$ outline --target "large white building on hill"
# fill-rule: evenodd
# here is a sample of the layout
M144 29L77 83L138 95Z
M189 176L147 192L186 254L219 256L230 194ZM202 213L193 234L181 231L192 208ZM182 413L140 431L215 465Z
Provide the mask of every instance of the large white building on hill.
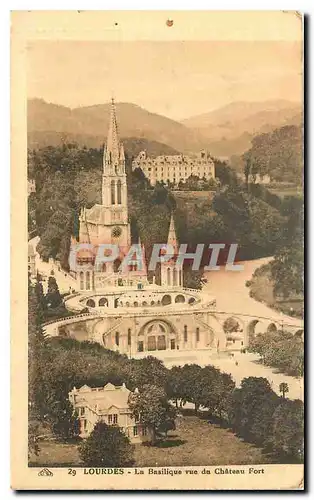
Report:
M156 158L148 157L145 151L140 152L138 156L132 161L132 170L139 168L141 169L152 185L154 185L158 182L162 182L166 184L170 183L176 186L181 182L185 182L190 176L196 176L200 179L208 181L215 178L215 168L213 160L204 149L197 154L183 155L165 155L157 156Z

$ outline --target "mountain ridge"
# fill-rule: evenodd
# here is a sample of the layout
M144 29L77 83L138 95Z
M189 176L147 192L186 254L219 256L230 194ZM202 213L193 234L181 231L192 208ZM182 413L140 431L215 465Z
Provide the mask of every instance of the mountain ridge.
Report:
M214 156L229 158L233 155L241 154L250 147L252 138L256 135L285 125L298 124L302 123L302 110L299 104L284 100L271 100L263 102L254 102L238 101L209 112L194 116L180 122L164 116L149 111L136 104L124 102L116 103L119 133L121 138L130 138L145 139L162 145L160 154L171 154L162 152L168 148L184 153L195 151L205 148ZM101 147L106 139L109 122L110 103L96 104L74 108L48 102L40 98L28 99L27 117L28 121L28 146L37 148L48 145L58 145L64 142L78 142L81 146L94 147Z

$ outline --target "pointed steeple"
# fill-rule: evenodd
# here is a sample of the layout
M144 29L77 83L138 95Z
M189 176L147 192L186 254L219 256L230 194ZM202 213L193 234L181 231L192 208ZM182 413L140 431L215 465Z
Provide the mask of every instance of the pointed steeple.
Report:
M142 267L141 269L143 273L147 276L147 269L145 253L145 247L142 243L139 235L138 241L138 245L139 245L141 249L142 261Z
M120 146L118 132L114 99L112 97L110 108L110 113L109 128L107 138L107 143L106 147L104 151L104 159L103 163L104 167L104 174L105 172L105 168L108 167L113 170L119 165L120 150Z
M171 214L170 227L169 225L168 239L167 244L172 245L175 251L178 249L178 244L177 239L174 222L173 211Z

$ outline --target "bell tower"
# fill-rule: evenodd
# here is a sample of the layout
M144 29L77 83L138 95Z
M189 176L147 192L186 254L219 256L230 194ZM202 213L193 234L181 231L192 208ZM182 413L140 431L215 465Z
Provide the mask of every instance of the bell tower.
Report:
M102 205L104 208L105 220L103 221L106 226L111 226L111 242L119 244L119 246L128 247L130 243L130 229L128 223L127 190L127 185L125 165L125 158L123 145L119 139L114 99L112 99L110 106L110 116L109 127L106 146L104 147L103 160L102 189Z

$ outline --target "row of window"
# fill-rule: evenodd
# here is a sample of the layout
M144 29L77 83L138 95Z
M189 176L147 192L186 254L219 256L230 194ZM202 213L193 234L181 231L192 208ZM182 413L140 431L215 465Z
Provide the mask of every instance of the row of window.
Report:
M144 168L148 165L156 165L159 167L164 165L168 168L173 167L177 168L179 165L179 169L183 165L185 169L189 167L190 169L198 165L211 166L212 162L205 159L193 160L180 160L174 161L161 160L157 161L153 160L147 160L144 158L140 158L139 161L135 160L132 164L133 168L139 166Z
M179 169L175 164L172 168L170 167L165 168L161 167L150 167L144 166L141 168L145 171L153 172L157 173L159 172L163 173L166 171L170 173L171 172L176 175L179 174L183 175L187 175L189 173L197 171L198 172L202 172L206 173L207 171L204 167L202 168L198 168L193 166L191 167L187 167L183 168L179 167Z
M165 180L171 182L171 180L181 182L179 181L183 182L191 175L198 176L200 180L201 179L206 178L204 179L212 178L212 175L209 171L208 173L201 171L192 171L191 173L183 175L180 171L180 173L172 173L172 174L168 172L164 174L164 172L155 173L150 171L150 169L146 170L145 168L144 170L144 174L150 177L153 177Z
M109 425L118 423L118 415L114 414L115 415L109 415L108 418L108 423ZM86 419L82 419L81 422L81 432L86 432L88 427L88 422ZM139 434L139 430L138 426L133 426L132 432L134 437L138 436ZM142 426L141 431L141 435L146 437L147 433L147 428ZM127 433L130 435L130 431L128 429ZM123 427L121 431L125 431ZM113 419L111 418L109 417L113 417ZM116 416L116 421L115 419Z
M109 414L108 417L108 424L111 425L118 424L118 414ZM78 415L79 417L83 417L87 414L86 413L85 407L79 407L78 410ZM84 425L86 425L87 420L84 420Z

